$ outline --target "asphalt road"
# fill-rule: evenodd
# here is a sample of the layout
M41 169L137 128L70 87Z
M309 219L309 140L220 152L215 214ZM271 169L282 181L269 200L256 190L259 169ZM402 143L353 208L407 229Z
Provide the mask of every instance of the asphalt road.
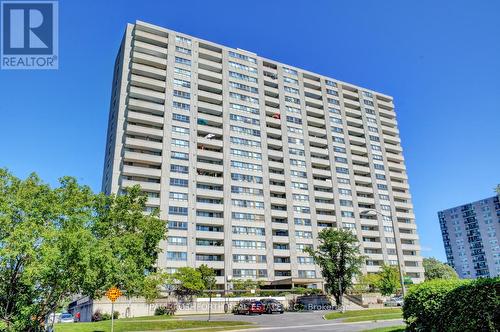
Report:
M211 320L216 321L226 320L227 321L244 321L256 324L256 328L246 329L243 331L270 331L274 332L281 331L287 331L291 332L300 331L314 332L321 331L362 331L375 328L399 325L404 324L401 319L388 321L376 322L343 323L339 320L324 320L322 316L329 311L317 311L315 312L299 312L301 313L287 312L280 314L276 313L272 315L267 314L259 315L213 315ZM201 316L197 315L192 317L185 317L182 319L191 319L200 320L207 319L209 316Z

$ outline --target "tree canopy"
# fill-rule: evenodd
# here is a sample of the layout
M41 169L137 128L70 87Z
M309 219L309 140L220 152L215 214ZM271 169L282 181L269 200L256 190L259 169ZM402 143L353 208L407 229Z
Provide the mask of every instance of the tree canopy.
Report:
M400 288L401 290L401 285L398 267L385 264L383 264L380 270L377 274L378 278L376 282L376 286L380 291L382 295L391 295L396 293Z
M450 266L442 262L435 258L431 257L431 258L423 258L424 275L426 280L441 279L457 279L458 275L454 269Z
M342 306L342 298L345 291L351 288L353 284L353 278L357 276L361 273L361 268L366 257L361 255L357 238L351 231L341 229L327 228L318 233L319 244L316 250L308 247L305 251L313 257L315 263L320 266L325 283L325 287L326 291L334 296L337 304Z
M147 199L138 186L128 188L123 195L94 194L88 186L79 185L73 177L61 177L58 187L52 188L41 180L36 174L32 174L22 181L4 169L0 169L0 329L16 331L32 331L37 329L49 313L54 311L63 301L76 294L87 295L93 298L99 297L111 286L117 286L128 295L139 295L142 290L145 276L153 271L159 250L159 241L166 236L166 223L158 218L158 211L149 214L143 213Z

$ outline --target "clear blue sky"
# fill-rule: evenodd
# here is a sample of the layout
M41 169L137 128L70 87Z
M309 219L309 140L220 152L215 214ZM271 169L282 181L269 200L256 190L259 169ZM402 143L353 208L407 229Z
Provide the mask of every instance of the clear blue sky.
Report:
M113 63L126 23L139 19L219 43L252 51L269 58L303 68L394 96L424 256L445 257L436 214L438 210L493 195L493 186L500 181L500 1L388 1L275 1L78 1L60 0L60 69L56 71L0 71L0 167L6 166L18 176L24 177L32 171L38 172L44 180L55 184L59 176L73 175L96 191L100 188Z

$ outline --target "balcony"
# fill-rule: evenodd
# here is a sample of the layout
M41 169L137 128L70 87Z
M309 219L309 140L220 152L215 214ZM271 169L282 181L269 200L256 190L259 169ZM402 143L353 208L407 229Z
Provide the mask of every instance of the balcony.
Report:
M168 46L168 37L164 36L160 36L146 31L140 30L138 25L138 27L134 30L134 39L140 41L152 44L160 47L164 49Z
M161 176L161 169L150 168L144 167L132 166L128 165L124 165L122 171L122 175L134 176L151 177L155 177L160 178Z
M150 115L129 110L127 113L127 120L133 122L137 122L145 124L154 125L160 125L162 126L164 122L164 118L160 116L158 116Z
M165 81L166 79L166 71L162 69L157 68L142 64L132 62L131 65L131 72L134 74L140 75L153 78L154 79Z
M165 98L165 97L164 93L159 92L137 87L131 86L129 88L129 96L132 98L136 98L144 100L154 102L152 103L164 104Z
M136 110L140 111L149 112L160 115L163 115L164 111L164 105L162 104L155 103L137 99L129 98L128 101L128 108L132 110Z
M143 42L139 40L135 39L133 42L133 47L134 51L136 51L154 56L165 59L167 58L167 49L159 46L153 45L149 43Z
M163 136L163 130L159 129L146 127L137 125L133 125L127 122L126 129L127 134L133 134L144 135L158 138L162 138Z
M161 151L163 147L163 144L159 142L152 141L134 138L126 137L125 142L125 146L133 148L152 150Z
M129 151L125 151L124 155L124 159L125 161L138 162L145 162L158 165L161 165L162 161L162 157L157 155L153 155L144 153L133 152Z
M133 62L146 65L165 70L167 66L167 59L161 58L154 56L142 53L135 51L133 51L131 59L132 61Z
M161 187L159 183L146 182L142 181L128 180L123 179L121 182L121 186L124 188L126 187L130 187L136 185L140 185L141 189L144 190L151 191L155 191L159 192Z

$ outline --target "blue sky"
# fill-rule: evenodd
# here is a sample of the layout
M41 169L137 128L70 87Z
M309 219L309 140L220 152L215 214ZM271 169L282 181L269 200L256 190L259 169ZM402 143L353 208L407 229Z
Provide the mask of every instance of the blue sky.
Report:
M394 96L424 256L445 257L436 214L439 210L493 195L493 187L500 182L500 42L500 1L336 1L150 1L76 1L60 0L60 69L53 71L0 71L0 167L7 167L18 176L24 177L32 171L38 172L44 180L55 184L59 176L72 175L97 191L100 187L113 63L126 23L139 19L229 46L242 48L270 58Z

